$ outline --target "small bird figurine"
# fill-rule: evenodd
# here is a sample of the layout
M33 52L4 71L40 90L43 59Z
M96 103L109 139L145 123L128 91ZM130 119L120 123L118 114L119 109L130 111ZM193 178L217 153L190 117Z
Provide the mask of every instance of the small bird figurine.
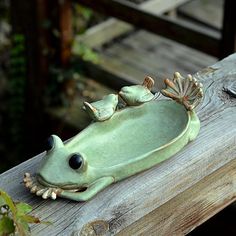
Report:
M147 76L144 80L143 84L142 85L138 85L128 86L123 87L119 93L120 97L124 100L127 105L132 106L140 105L141 104L149 101L153 99L154 99L154 95L150 91L154 85L154 81L151 77Z
M92 119L96 121L103 121L109 119L114 113L116 109L118 102L118 95L114 94L112 94L105 96L103 99L92 103L84 102L84 108Z

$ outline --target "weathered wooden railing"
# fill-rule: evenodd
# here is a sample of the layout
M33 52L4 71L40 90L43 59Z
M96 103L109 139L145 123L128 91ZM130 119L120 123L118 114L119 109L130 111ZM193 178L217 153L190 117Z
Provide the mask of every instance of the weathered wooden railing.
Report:
M23 172L35 172L42 157L43 153L0 175L0 187L6 191L16 200L27 202L34 207L33 213L43 219L54 223L50 225L38 225L31 227L34 235L123 235L181 235L189 232L231 203L236 200L236 99L231 90L231 95L225 91L236 86L236 53L223 60L202 70L195 75L204 85L205 91L205 99L198 112L201 122L201 130L198 138L176 155L163 163L147 171L110 186L88 202L79 203L61 199L55 201L49 200L43 200L29 193L22 183Z

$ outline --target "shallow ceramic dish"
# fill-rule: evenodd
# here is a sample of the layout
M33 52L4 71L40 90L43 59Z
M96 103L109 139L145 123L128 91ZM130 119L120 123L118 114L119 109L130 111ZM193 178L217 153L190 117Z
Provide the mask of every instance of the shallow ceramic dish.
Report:
M151 167L169 158L185 146L190 141L196 138L200 128L200 122L194 110L195 106L199 104L203 95L202 86L190 75L184 78L178 73L174 73L174 80L165 80L167 88L162 90L162 94L171 98L174 100L158 100L150 91L154 83L150 76L145 79L143 85L139 85L122 88L118 95L113 94L106 96L103 100L90 104L85 102L84 108L95 121L77 135L64 144L57 135L52 135L49 139L46 147L47 151L40 168L35 177L31 177L29 173L26 173L24 179L25 185L33 193L44 198L50 198L54 199L58 196L78 201L84 201L89 199L107 186Z

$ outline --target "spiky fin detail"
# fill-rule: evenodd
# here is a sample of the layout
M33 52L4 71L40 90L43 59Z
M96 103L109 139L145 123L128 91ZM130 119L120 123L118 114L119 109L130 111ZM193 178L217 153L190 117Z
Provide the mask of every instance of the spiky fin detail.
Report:
M179 72L175 72L172 80L168 79L165 79L164 82L166 86L166 88L161 90L161 93L165 96L169 97L181 104L185 106L187 110L193 110L201 101L203 97L203 93L202 84L198 82L196 78L195 78L191 75L187 75L185 79Z

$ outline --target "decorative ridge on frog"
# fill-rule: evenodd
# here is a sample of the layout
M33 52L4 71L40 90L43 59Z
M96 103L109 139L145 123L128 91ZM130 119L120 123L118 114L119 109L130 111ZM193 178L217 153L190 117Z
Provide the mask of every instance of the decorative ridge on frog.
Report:
M88 127L68 141L63 143L59 137L55 135L50 136L46 144L46 153L36 174L32 176L27 172L24 176L24 181L25 185L33 193L45 199L49 198L54 199L61 197L77 201L85 201L90 199L105 188L113 183L150 168L171 157L191 141L195 139L200 129L200 122L196 114L194 109L201 102L203 95L202 84L190 75L184 78L177 71L172 80L165 79L166 88L160 91L163 95L172 99L163 99L157 100L155 95L152 94L151 90L154 84L154 80L150 77L146 77L142 85L124 86L118 94L112 94L105 97L101 101L90 103L84 102L84 109L94 121ZM121 101L127 105L123 108L119 109Z

